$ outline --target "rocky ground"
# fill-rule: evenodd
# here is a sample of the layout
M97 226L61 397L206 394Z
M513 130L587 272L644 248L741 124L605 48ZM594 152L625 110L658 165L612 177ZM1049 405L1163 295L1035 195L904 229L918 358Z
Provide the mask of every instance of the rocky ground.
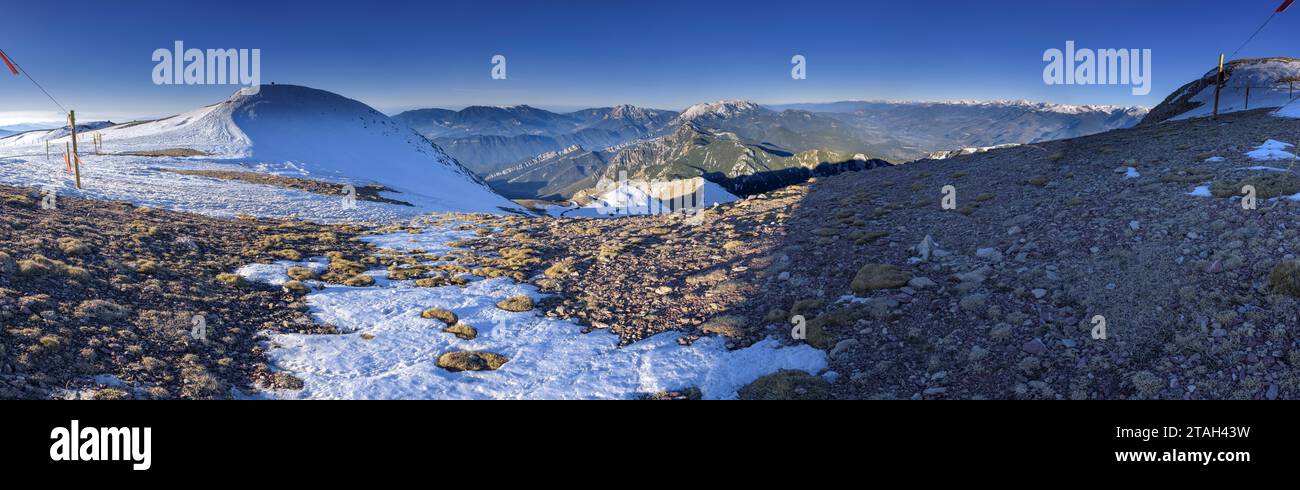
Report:
M555 295L537 305L544 315L574 319L591 331L609 329L628 344L668 330L685 331L685 344L707 335L725 336L738 349L770 335L792 343L807 342L828 352L833 375L814 376L788 371L768 376L740 391L743 398L1014 398L1018 399L1209 398L1300 398L1299 291L1300 203L1271 197L1300 193L1300 178L1294 172L1247 169L1257 165L1285 168L1296 162L1255 162L1244 155L1268 139L1296 141L1300 122L1256 111L1200 120L1150 125L1092 136L826 177L697 213L605 219L557 219L503 215L462 215L437 218L478 232L435 265L419 253L386 254L353 240L359 234L400 230L211 218L61 198L57 210L44 210L30 190L0 187L0 322L4 323L0 397L36 397L59 393L101 397L140 396L111 388L83 389L86 376L109 373L157 397L220 397L224 388L294 387L295 378L268 370L255 331L332 332L304 315L299 286L280 289L240 283L228 274L248 262L333 255L327 281L350 284L365 269L388 265L389 279L414 279L424 287L464 284L464 274L528 281ZM203 315L212 334L205 343L187 335L195 313ZM1254 184L1260 198L1256 209L1244 210L1234 190ZM699 391L685 388L655 398L695 398ZM942 208L946 185L955 195L954 209ZM1104 319L1106 339L1093 338L1092 331ZM1214 198L1189 196L1200 185Z
M1300 192L1300 179L1290 174L1244 167L1287 164L1252 162L1244 154L1270 138L1293 142L1300 133L1300 122L1255 111L1218 118L1147 126L1087 137L824 178L708 211L700 224L680 215L606 220L533 220L530 228L550 271L542 287L565 293L549 314L578 317L593 328L611 328L628 343L666 329L731 336L738 347L768 334L791 338L791 316L805 317L808 342L829 351L836 377L824 393L839 398L1300 398L1300 347L1295 330L1299 302L1283 291L1296 275L1281 264L1296 257L1299 203L1264 198ZM1245 210L1230 195L1243 184L1256 185L1260 198L1257 210ZM956 191L956 210L940 208L946 184ZM1188 196L1197 185L1211 183L1217 197ZM1108 338L1094 340L1090 330L1104 319ZM813 381L797 392L821 392L821 382Z
M246 263L331 254L355 258L364 255L368 247L353 240L361 228L346 226L324 226L292 221L227 220L134 207L127 204L56 197L53 210L42 206L43 196L29 189L0 186L0 371L0 398L84 397L89 398L225 398L233 387L248 392L267 386L292 387L296 380L284 373L274 374L267 368L257 334L261 330L330 333L332 327L312 324L298 291L248 284L230 273ZM206 336L193 335L201 322Z

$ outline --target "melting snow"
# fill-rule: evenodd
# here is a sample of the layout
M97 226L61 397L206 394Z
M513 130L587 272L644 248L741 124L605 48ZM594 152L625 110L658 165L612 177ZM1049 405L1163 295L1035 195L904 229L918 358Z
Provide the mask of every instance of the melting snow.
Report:
M1128 167L1125 174L1124 179L1131 179L1140 177L1140 173L1133 167Z
M1197 186L1193 191L1188 193L1188 195L1196 197L1212 197L1209 185Z
M737 390L761 376L786 368L816 374L827 366L824 352L806 345L786 346L771 338L747 348L729 351L721 337L705 337L686 347L677 343L683 334L671 331L619 348L617 335L600 329L584 335L576 323L541 316L534 312L514 313L495 308L496 302L521 293L538 300L544 296L530 285L520 285L505 277L471 282L465 287L420 288L405 280L361 288L330 285L306 297L311 312L318 321L336 325L346 334L332 335L272 334L268 355L276 368L286 370L305 381L304 390L267 392L264 396L288 398L370 399L413 398L560 398L630 398L637 394L698 387L707 399L735 399ZM433 229L418 234L398 233L365 238L381 247L404 250L445 250L448 242L473 232ZM490 351L509 357L509 362L496 371L452 373L436 366L438 355L457 350ZM419 317L422 310L432 307L449 309L478 331L478 338L467 340L442 332L442 322ZM239 273L260 281L294 264L282 262L264 267L245 267Z
M1275 115L1283 117L1300 118L1300 102L1293 100L1292 102L1278 110Z
M1246 155L1252 159L1261 161L1280 160L1292 160L1298 158L1295 154L1285 151L1286 149L1295 146L1291 144L1269 139L1265 143L1258 147L1253 151L1247 153Z

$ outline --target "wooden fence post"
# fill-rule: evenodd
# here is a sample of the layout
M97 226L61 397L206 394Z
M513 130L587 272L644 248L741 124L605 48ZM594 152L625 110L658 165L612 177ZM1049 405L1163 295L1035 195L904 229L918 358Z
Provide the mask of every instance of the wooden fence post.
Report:
M1222 87L1224 76L1223 68L1224 60L1224 56L1221 52L1218 68L1213 115L1216 119L1219 111L1220 92Z
M78 154L77 139L75 120L75 111L69 111L69 119L71 131L71 153L70 157L74 167L75 183L77 189L81 189L81 184L79 164L80 162Z

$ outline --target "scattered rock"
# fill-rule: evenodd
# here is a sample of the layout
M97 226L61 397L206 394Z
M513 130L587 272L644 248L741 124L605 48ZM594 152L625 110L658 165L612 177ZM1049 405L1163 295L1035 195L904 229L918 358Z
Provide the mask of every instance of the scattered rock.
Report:
M457 351L443 354L436 361L437 366L452 372L496 370L508 362L508 358L499 354L487 352Z
M1045 344L1040 339L1034 339L1027 342L1022 345L1022 350L1032 355L1038 355L1046 352L1047 348Z

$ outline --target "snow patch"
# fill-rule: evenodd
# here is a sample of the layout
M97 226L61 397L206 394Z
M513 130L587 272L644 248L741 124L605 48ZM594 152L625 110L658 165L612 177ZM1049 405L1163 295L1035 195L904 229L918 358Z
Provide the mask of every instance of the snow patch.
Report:
M1246 154L1249 158L1260 161L1283 160L1292 160L1297 158L1297 155L1284 150L1295 145L1270 139L1254 150Z
M722 337L704 337L687 346L677 343L683 334L670 331L620 348L618 336L600 329L584 335L579 325L530 312L514 313L495 308L496 302L521 293L540 300L543 296L531 285L516 284L506 277L472 282L464 287L419 288L406 281L394 281L372 287L360 288L330 285L305 297L311 313L319 322L337 325L345 335L270 334L268 355L275 368L287 370L305 382L303 391L268 391L261 396L279 398L370 399L417 398L496 399L542 398L547 399L599 398L626 399L638 394L698 387L706 399L735 399L738 389L764 375L788 368L816 374L827 366L825 353L807 345L788 346L769 338L744 349L728 350ZM462 351L492 351L510 359L497 371L452 373L436 366L436 359L445 352ZM466 232L435 227L419 234L402 233L365 238L387 248L437 250ZM422 310L432 307L448 309L479 331L476 339L464 340L442 331L441 322L419 317ZM264 278L269 268L247 269L251 277Z

